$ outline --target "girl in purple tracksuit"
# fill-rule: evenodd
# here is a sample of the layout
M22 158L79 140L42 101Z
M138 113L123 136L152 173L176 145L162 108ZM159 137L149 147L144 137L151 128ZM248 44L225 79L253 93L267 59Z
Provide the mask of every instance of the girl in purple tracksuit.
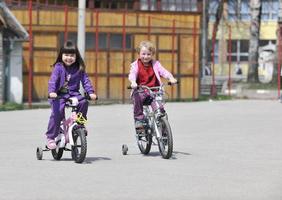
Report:
M60 124L61 120L65 117L65 111L64 111L66 100L64 99L71 97L76 97L79 99L78 112L81 112L84 118L86 118L88 108L88 104L87 100L83 99L79 91L81 82L83 87L86 92L87 92L91 99L91 100L95 100L97 97L94 91L94 89L88 76L85 71L85 64L80 54L78 49L75 44L71 41L67 41L61 49L55 63L53 65L54 68L51 75L50 79L48 83L48 92L50 99L51 109L51 113L46 134L47 140L47 147L50 149L55 149L56 147L55 139L59 133ZM65 98L56 99L57 95L63 96Z

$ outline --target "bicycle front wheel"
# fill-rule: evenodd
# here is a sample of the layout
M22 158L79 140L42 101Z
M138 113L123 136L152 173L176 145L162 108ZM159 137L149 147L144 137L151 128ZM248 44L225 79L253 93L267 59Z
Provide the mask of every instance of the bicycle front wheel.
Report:
M56 146L57 144L57 148L56 149L52 149L51 151L52 155L55 160L60 160L62 158L64 150L64 148L60 148L58 147L61 141L62 140L58 141L57 140ZM59 134L63 133L63 131L61 127L60 126Z
M61 148L57 147L56 149L52 149L51 151L52 155L55 160L60 160L62 157L64 150L64 148Z
M141 132L136 131L137 144L138 144L139 149L142 154L146 155L150 152L152 143L152 135L147 133L147 131L144 130Z
M161 134L161 136L162 137L158 138L158 144L159 150L161 154L164 159L168 159L172 156L173 148L173 140L171 128L169 123L166 117L164 117L160 119L159 126L158 128Z
M73 130L73 135L74 145L72 147L72 151L71 156L72 154L72 159L77 163L81 163L85 160L87 149L87 144L86 135L84 129L80 128Z

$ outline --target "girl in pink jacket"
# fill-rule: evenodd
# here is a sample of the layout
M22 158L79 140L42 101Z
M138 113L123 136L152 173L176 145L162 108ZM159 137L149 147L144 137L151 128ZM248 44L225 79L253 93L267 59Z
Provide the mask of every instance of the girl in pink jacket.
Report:
M172 83L176 83L177 81L170 72L163 67L159 61L153 59L156 49L153 44L149 41L142 41L137 49L137 51L139 58L131 64L130 72L128 77L131 84L131 88L133 88L132 98L134 107L134 112L135 128L142 128L144 123L143 105L145 101L146 102L150 101L151 105L154 110L155 106L155 100L151 99L150 95L148 93L144 92L137 91L136 89L138 85L144 85L150 87L161 86L161 77L168 79ZM161 112L165 112L162 107Z

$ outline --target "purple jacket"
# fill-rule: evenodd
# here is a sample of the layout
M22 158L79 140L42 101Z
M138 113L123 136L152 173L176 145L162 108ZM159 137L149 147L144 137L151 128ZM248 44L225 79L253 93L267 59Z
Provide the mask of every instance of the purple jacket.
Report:
M90 94L94 93L94 89L88 76L85 72L79 70L79 67L71 66L73 67L66 67L61 63L56 63L52 72L50 79L48 83L48 93L54 92L57 93L64 85L67 79L69 79L68 84L69 94L72 96L79 95L80 82L81 82L84 89L88 94Z
M154 72L160 84L162 83L161 81L161 77L168 79L173 77L173 75L163 67L159 61L154 60L153 63L152 62ZM132 63L131 62L130 74L129 72L128 79L131 81L136 81L138 76L138 60L137 60Z

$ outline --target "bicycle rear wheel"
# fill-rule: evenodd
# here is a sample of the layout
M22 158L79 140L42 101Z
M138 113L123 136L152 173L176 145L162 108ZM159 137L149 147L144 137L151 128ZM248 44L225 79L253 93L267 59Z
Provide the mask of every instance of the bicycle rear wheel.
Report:
M82 163L85 159L87 151L87 143L86 136L85 132L83 128L79 128L74 130L73 131L73 135L74 145L72 147L72 151L71 156L72 154L72 159L77 163Z
M173 140L171 128L169 123L166 117L162 117L164 118L161 118L159 123L159 127L158 127L162 137L158 138L158 144L159 150L161 154L164 159L168 159L172 156L173 148Z
M139 149L142 154L147 155L150 151L152 143L152 135L150 134L144 129L141 133L140 130L136 131L136 136L137 142Z

